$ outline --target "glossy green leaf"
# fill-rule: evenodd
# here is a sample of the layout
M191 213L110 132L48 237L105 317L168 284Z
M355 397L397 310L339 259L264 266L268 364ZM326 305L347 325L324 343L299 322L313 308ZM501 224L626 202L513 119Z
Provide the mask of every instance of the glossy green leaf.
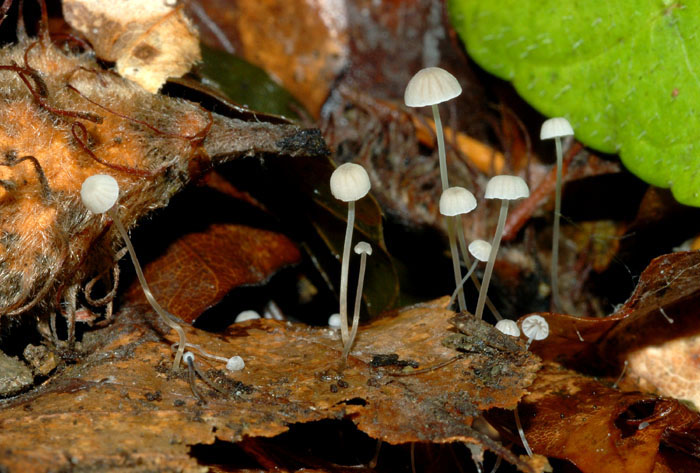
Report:
M682 2L622 0L608 2L592 0L499 0L488 2L473 0L449 0L450 18L473 58L484 68L500 77L511 81L522 96L545 115L568 117L580 142L604 152L619 153L624 164L636 175L650 184L671 189L676 199L685 204L700 206L700 115L696 110L700 103L700 0Z
M199 72L204 78L214 82L221 92L234 102L249 109L274 115L284 116L290 118L298 118L298 112L304 108L288 91L279 85L262 69L240 58L222 51L212 49L202 45L202 63L199 68Z

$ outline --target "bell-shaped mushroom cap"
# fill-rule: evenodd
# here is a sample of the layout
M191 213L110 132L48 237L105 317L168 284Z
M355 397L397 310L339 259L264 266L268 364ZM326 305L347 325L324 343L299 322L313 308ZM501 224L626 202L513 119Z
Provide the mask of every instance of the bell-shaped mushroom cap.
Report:
M499 175L491 178L487 184L485 195L485 199L515 200L529 197L529 188L523 179L517 176L503 175Z
M504 334L516 337L520 337L520 330L516 322L512 320L506 319L502 319L496 323L495 328Z
M372 255L372 247L368 242L362 241L356 244L354 248L354 252L357 254L363 254Z
M235 317L234 323L238 323L250 320L254 320L262 318L261 317L258 312L257 312L253 310L245 310L241 312Z
M542 317L538 315L532 315L524 318L521 324L523 334L529 339L538 340L542 340L547 338L549 333L549 326L546 320Z
M459 83L455 77L444 69L437 67L428 67L417 72L410 80L406 88L404 98L406 105L412 107L419 107L433 105L449 100L461 94L462 89Z
M85 206L94 213L99 214L106 212L114 206L118 199L119 193L119 186L116 180L110 175L99 174L88 177L83 183L81 189L81 198Z
M242 370L245 366L244 360L240 356L236 355L228 359L226 365L226 369L231 372L238 371Z
M328 323L329 327L334 328L340 328L341 326L341 318L339 313L335 313L330 316L329 315Z
M573 136L574 134L573 130L568 120L562 117L555 117L547 120L542 124L540 136L541 140L553 139L558 137Z
M440 198L439 205L440 214L447 216L454 216L471 212L477 205L474 195L469 191L462 187L450 187L443 192Z
M368 174L362 166L352 163L346 163L341 165L332 173L330 183L331 191L334 197L345 202L355 201L365 196L369 191L371 186Z
M489 242L482 240L474 240L469 244L468 249L471 255L478 260L482 262L488 261L492 246Z

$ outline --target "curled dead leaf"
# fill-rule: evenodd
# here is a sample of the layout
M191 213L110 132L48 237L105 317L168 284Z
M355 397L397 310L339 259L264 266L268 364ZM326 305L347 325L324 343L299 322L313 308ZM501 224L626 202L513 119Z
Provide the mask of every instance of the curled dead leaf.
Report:
M520 416L527 439L534 452L569 461L584 473L597 473L603 471L650 473L655 470L661 448L668 458L678 457L693 464L696 472L700 465L700 457L688 447L699 442L697 427L700 417L677 401L639 393L624 393L604 385L597 381L551 363L546 363L529 389L531 394L525 396L519 408ZM506 414L493 416L504 422L513 416Z
M113 3L100 0L67 0L62 2L64 17L69 24L86 36L92 44L98 56L106 60L116 62L117 73L137 83L150 92L155 94L169 77L180 77L190 70L193 65L201 59L198 34L185 14L182 8L164 0L122 0L118 6Z

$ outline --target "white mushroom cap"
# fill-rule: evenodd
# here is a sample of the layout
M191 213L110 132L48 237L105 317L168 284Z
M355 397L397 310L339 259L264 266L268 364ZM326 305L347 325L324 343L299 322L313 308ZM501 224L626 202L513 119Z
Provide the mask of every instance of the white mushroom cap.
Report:
M192 352L188 351L186 352L185 352L182 359L187 363L189 364L190 361L194 362L195 358L194 354Z
M363 253L368 255L372 255L372 246L367 242L361 241L356 244L354 248L354 252L357 254L361 254Z
M233 323L238 323L250 320L260 319L261 317L258 312L257 312L253 310L247 310L240 312L236 317Z
M574 132L568 120L562 117L555 117L547 120L543 123L541 128L540 139L544 140L568 136L573 136Z
M517 176L503 175L499 175L491 178L487 184L485 195L485 199L515 200L529 197L529 189L525 181L521 178Z
M245 366L245 362L244 361L241 357L236 355L228 359L227 363L226 364L226 369L229 371L238 371L242 370Z
M116 180L111 175L98 174L88 177L83 183L81 189L81 198L85 206L92 212L97 214L101 214L109 210L116 204L119 194L119 186Z
M495 328L504 334L516 337L520 337L520 330L516 322L512 320L506 319L502 319L496 323Z
M345 202L355 201L365 196L369 191L371 186L368 174L362 166L352 163L346 163L341 165L332 173L330 181L331 192L335 198Z
M486 241L482 240L474 240L469 244L468 249L471 255L478 260L482 262L488 261L492 247L490 243Z
M439 205L440 214L447 216L454 216L471 212L477 205L476 199L472 193L463 187L450 187L443 192L440 198Z
M411 79L407 85L404 96L405 104L410 107L419 107L437 104L451 99L461 94L462 89L458 81L453 75L441 68L437 67L428 67L417 72Z
M340 328L341 324L341 318L339 313L334 313L329 317L328 322L329 327L334 328Z
M549 333L549 326L546 320L542 317L538 315L531 315L522 320L521 326L523 334L529 339L536 340L542 340L547 338Z

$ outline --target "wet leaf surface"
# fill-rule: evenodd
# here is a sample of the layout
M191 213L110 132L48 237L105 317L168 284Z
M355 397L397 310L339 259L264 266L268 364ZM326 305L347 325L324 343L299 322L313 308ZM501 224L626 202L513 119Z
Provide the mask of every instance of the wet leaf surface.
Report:
M413 369L393 365L372 367L377 356L393 354L424 369L453 358L456 352L442 343L450 332L452 312L442 309L447 299L400 311L363 328L346 368L339 365L340 345L336 331L262 319L236 325L220 335L187 329L189 342L198 346L196 363L226 395L222 395L197 382L207 404L196 401L186 381L186 372L170 373L171 350L161 337L135 310L122 310L115 324L84 339L82 347L91 352L78 364L68 365L36 391L3 402L0 412L0 443L5 448L0 465L11 471L36 472L70 467L86 471L115 468L151 468L160 471L199 471L195 461L188 455L189 445L213 443L216 438L236 443L244 437L272 437L287 430L289 424L349 417L361 430L388 443L465 441L483 443L527 471L532 471L507 450L470 428L472 418L481 410L493 407L513 408L533 380L540 363L517 341L510 342L511 351L489 349L491 341L484 340L461 358L444 367L409 376L397 376ZM207 362L198 350L226 357L240 354L247 364L243 371L227 374L219 362ZM479 336L499 336L493 327L478 321Z
M686 446L698 443L698 414L690 410L677 401L639 393L624 393L592 379L550 363L544 365L519 408L521 420L528 441L533 451L547 456L568 460L584 473L607 471L642 473L656 471L657 461L665 465L670 457L680 463L692 463L695 469L700 468L700 457L688 457L685 453L693 453ZM666 459L659 459L659 449L664 448Z

